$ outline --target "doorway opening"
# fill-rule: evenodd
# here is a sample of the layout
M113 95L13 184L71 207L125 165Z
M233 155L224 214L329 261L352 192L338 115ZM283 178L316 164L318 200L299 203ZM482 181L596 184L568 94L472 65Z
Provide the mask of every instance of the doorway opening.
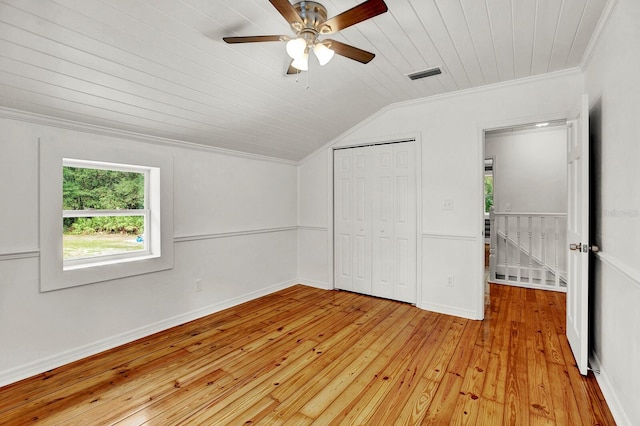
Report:
M486 130L484 134L484 209L482 213L485 225L485 304L488 303L489 282L531 288L561 291L567 291L567 257L566 253L567 217L567 120L557 120L552 122L536 123Z

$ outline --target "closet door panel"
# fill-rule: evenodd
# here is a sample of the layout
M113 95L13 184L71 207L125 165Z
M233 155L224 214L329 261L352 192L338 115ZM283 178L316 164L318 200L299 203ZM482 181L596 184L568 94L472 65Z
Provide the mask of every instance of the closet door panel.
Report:
M371 190L371 177L374 166L371 156L371 147L349 149L344 151L352 151L353 161L352 185L354 196L352 200L353 219L351 229L352 235L356 242L353 248L353 255L354 265L357 272L354 276L353 283L353 291L371 295L371 205L372 201Z
M415 161L415 143L402 143L393 145L394 155L394 194L393 207L394 215L393 219L394 237L394 263L396 270L393 292L393 299L414 303L417 301L417 276L416 272L417 262L416 180Z
M352 255L352 215L351 210L352 176L352 153L348 150L343 150L339 151L334 151L334 237L335 241L334 248L334 277L335 287L340 289L349 290L353 290Z
M394 181L393 144L374 146L374 156L376 164L375 175L373 179L373 208L372 215L373 227L372 264L373 268L372 275L372 294L379 297L393 298L393 289L395 278L395 255L393 222L394 194Z

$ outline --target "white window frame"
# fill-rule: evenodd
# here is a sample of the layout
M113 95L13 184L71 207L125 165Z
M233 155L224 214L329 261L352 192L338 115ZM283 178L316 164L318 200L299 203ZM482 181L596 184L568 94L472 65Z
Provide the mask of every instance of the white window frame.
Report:
M74 132L62 141L56 138L40 138L39 143L40 162L39 166L40 262L40 290L44 292L146 274L173 268L173 158L152 145L106 136ZM113 165L121 165L126 171L147 170L150 178L144 180L149 186L145 199L149 212L148 221L145 225L145 233L150 230L146 252L132 252L121 258L117 255L91 257L84 261L66 263L63 258L62 227L63 210L62 205L63 165L71 165L72 162L95 166L106 165L113 170ZM91 211L91 215L95 216L96 211Z
M105 264L130 261L160 256L160 248L155 246L151 243L159 237L159 232L150 225L154 222L151 218L155 211L150 208L149 196L152 191L152 181L155 185L156 180L151 177L160 171L156 168L133 165L99 162L64 158L62 167L69 167L95 169L139 173L144 175L144 207L140 209L128 209L112 210L102 209L80 210L63 210L63 218L76 217L102 217L125 216L144 216L144 243L143 250L107 255L100 255L74 259L63 260L63 270L69 270Z

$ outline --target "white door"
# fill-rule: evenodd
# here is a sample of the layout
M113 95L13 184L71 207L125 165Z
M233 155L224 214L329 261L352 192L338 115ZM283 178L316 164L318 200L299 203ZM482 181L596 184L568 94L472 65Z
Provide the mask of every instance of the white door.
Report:
M569 121L568 156L568 225L567 236L569 243L566 321L567 337L581 374L586 375L588 362L588 278L589 256L589 115L588 95L583 95L579 109Z
M377 146L373 152L375 162L373 187L372 240L372 295L412 303L416 303L416 275L417 245L416 224L415 143L398 143Z
M367 157L367 147L358 150L346 149L334 151L334 254L335 262L334 266L335 286L340 289L371 294L371 206L371 193L370 189L371 181L367 171L370 161Z
M414 143L397 143L336 150L334 154L334 228L335 284L336 288L413 303L417 301L416 267L417 263L416 196Z

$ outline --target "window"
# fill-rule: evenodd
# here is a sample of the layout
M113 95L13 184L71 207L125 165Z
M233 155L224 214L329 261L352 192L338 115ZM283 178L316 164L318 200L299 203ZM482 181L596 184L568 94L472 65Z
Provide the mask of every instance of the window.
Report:
M485 215L489 215L491 208L494 204L494 158L486 158L484 164L484 211Z
M142 256L153 256L148 243L154 232L149 229L151 211L149 207L148 198L152 168L108 163L100 163L71 159L63 159L63 240L63 256L65 269L85 267L102 262L126 261Z
M79 132L67 132L68 138L40 140L40 291L48 291L145 274L173 268L173 159L153 145L128 141L116 138Z

